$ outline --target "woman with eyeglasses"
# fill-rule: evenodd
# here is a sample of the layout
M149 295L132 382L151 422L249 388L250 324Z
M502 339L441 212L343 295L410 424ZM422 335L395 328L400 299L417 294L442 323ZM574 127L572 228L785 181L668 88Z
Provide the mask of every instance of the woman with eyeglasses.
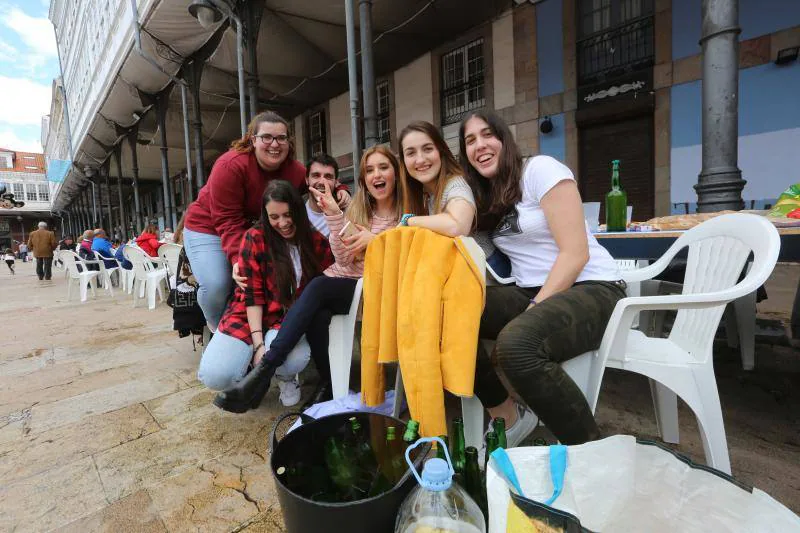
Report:
M245 232L260 216L262 196L268 183L278 179L288 181L303 194L307 191L305 167L295 159L294 141L290 135L288 122L276 113L268 111L259 114L251 121L244 136L234 141L228 151L217 159L207 182L187 211L184 232L184 247L199 285L198 301L211 331L215 332L234 284L231 273L237 274L240 243ZM343 208L349 203L350 196L345 185L341 185L337 190L337 200Z

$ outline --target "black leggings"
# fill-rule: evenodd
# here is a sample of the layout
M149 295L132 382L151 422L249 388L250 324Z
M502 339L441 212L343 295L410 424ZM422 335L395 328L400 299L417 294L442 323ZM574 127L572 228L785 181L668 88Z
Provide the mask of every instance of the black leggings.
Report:
M562 368L560 363L599 347L611 314L618 300L625 296L623 282L590 281L576 284L567 290L550 297L528 311L529 300L538 292L538 288L526 289L515 286L488 287L484 312L481 319L480 338L497 340L491 359L479 342L476 372L475 393L486 408L499 406L510 396L497 375L493 361L523 401L532 409L563 444L578 444L599 438L599 430L583 393Z
M332 314L348 314L357 282L357 279L331 277L322 275L313 279L304 289L297 301L293 303L283 320L278 334L272 342L264 357L270 360L283 363L302 336L305 334L319 373L323 380L330 380L330 374L328 358L329 326Z

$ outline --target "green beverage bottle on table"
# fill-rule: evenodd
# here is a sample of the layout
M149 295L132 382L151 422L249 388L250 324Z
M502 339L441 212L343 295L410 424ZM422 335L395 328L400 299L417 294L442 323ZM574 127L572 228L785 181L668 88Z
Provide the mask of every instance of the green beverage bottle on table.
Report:
M497 435L495 431L488 431L485 437L486 449L484 461L485 461L485 467L488 467L488 464L491 453L495 451L499 447L498 443L498 439Z
M484 514L484 518L488 516L486 490L483 478L479 466L478 450L475 447L471 446L465 449L465 472L464 476L465 482L465 488L468 493L481 509Z
M611 232L622 232L626 231L627 223L627 194L621 189L619 175L620 160L612 160L612 189L607 193L605 206L606 226L606 231Z
M505 449L507 449L507 443L506 428L505 419L501 417L497 417L492 420L492 425L495 432L497 436L498 442L498 447Z

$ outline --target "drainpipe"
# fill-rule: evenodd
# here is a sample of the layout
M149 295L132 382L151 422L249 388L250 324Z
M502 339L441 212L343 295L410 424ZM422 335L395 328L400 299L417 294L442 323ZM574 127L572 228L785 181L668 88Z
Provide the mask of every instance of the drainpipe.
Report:
M117 188L120 214L119 215L121 240L127 241L127 230L126 211L123 198L122 185L123 178L121 160L121 144L117 144L114 148L114 156L117 173Z
M345 0L346 20L347 53L350 105L352 150L353 167L354 177L354 189L358 188L358 176L357 174L361 157L361 151L359 135L359 101L357 71L358 67L356 61L356 42L354 18L354 0Z
M138 122L131 130L127 138L129 144L131 155L131 162L134 204L134 213L133 222L136 226L135 233L139 233L145 228L142 224L139 179L138 157L137 150Z
M181 101L183 117L184 134L187 180L188 187L187 187L189 203L193 200L193 183L191 157L189 129L189 119L187 101L187 89L184 84L180 84L181 96Z
M745 208L741 193L746 182L741 176L741 171L738 167L738 101L739 51L738 0L702 0L702 36L701 40L703 73L702 86L702 169L695 187L698 197L697 212L711 212L729 209L740 210Z
M372 0L359 0L360 16L361 55L364 110L365 147L374 146L377 142L376 92L372 48L373 39L371 26L372 20Z

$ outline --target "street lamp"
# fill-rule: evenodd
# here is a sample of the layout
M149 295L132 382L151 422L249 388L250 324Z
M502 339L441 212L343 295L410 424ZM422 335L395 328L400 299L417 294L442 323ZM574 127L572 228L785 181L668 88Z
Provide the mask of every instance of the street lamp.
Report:
M188 9L191 15L198 20L198 21L203 28L208 28L222 19L222 14L218 8L208 0L193 0Z
M19 223L20 223L22 234L22 242L26 242L24 229L23 218L23 217L18 215L16 218Z

